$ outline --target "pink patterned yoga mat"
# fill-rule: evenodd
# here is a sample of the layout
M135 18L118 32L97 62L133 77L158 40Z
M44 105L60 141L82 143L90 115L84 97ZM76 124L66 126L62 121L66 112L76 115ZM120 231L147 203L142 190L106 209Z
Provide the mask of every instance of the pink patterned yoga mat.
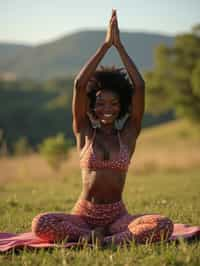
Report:
M81 244L76 242L71 242L63 244L54 243L50 243L38 237L31 232L27 232L27 233L18 234L4 233L0 233L0 252L4 252L9 250L13 248L26 247L38 248L53 247L63 247L68 248L70 247L81 246ZM190 239L194 237L199 237L200 239L200 226L192 226L184 224L174 224L174 230L172 235L169 240L176 240L180 238L186 239Z

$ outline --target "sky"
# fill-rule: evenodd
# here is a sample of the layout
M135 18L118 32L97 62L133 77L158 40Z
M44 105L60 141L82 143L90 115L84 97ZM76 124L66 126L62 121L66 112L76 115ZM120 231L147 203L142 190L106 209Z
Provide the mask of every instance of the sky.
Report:
M114 0L69 0L0 0L0 42L22 43L35 45L51 41L73 32L88 29L106 29L113 8L117 9L119 25L121 31L138 31L160 33L168 35L174 35L178 33L186 32L190 31L193 25L200 23L200 0Z

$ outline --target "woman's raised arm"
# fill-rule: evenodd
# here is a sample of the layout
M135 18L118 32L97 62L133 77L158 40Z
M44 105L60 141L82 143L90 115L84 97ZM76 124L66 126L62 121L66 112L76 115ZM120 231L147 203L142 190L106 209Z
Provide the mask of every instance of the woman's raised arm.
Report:
M126 69L131 80L135 90L132 99L132 105L133 107L131 111L131 121L133 125L136 130L136 134L138 137L139 132L140 132L142 119L144 112L145 100L144 102L145 90L145 83L142 77L133 61L129 56L124 47L120 39L120 37L117 18L116 12L114 12L114 20L113 25L114 29L113 31L114 35L113 40L113 44L116 48Z
M98 65L104 56L107 51L112 45L113 41L112 42L113 36L113 20L114 12L113 10L112 15L109 24L105 40L103 44L101 46L96 52L83 67L79 73L76 77L74 81L73 102L72 102L73 124L73 129L75 134L79 133L82 129L86 128L88 124L87 112L88 107L86 89L87 84L89 80L95 71Z

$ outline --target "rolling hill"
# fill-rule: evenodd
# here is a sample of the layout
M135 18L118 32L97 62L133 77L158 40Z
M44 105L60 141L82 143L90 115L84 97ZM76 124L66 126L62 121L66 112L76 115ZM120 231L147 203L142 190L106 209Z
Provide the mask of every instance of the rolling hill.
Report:
M32 48L30 47L32 46L20 44L2 43L0 43L0 71L3 70L5 71L7 68L7 66L9 70L10 66L10 61L13 61L14 58L15 60L18 55L20 57L22 54Z
M37 80L45 80L57 77L68 77L73 75L79 71L81 67L96 50L103 41L105 37L105 31L83 31L73 33L51 42L35 46L3 44L0 43L0 72L10 72L16 74L18 79L27 78ZM151 69L153 65L153 59L154 49L161 43L169 46L173 44L174 37L172 37L160 34L144 33L140 32L121 32L121 38L130 55L134 60L139 68L139 69L144 70ZM117 53L113 47L108 53L102 62L102 64L113 65L121 65L121 62Z

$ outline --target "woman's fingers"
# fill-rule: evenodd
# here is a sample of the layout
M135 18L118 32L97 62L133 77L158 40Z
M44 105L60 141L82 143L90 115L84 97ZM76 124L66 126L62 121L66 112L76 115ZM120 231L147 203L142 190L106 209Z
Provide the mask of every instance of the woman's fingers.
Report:
M113 17L113 18L118 28L118 20L116 12L114 16Z
M114 9L112 9L112 15L111 13L110 24L112 20L116 15L116 10Z
M113 45L114 37L114 18L111 23L111 33L110 31L111 37L110 35L111 39L111 41Z
M114 10L113 15L114 19L117 20L117 14L116 10Z
M118 29L118 20L116 15L115 18L115 19L117 27Z
M114 18L113 22L112 26L113 24L114 33L117 34L118 32L118 26L116 18L115 20Z
M119 31L117 18L115 15L113 18L113 22L112 26L113 30L113 45L117 47L120 43L120 33Z
M107 44L108 42L109 46L112 46L114 43L115 35L116 35L114 31L115 31L116 23L116 18L117 20L116 14L116 10L114 9L113 8L112 13L109 23L106 36L106 40L105 40Z
M112 15L111 13L110 24L112 20L116 13L116 12L113 8L112 11Z
M116 15L116 9L112 9L112 16Z

